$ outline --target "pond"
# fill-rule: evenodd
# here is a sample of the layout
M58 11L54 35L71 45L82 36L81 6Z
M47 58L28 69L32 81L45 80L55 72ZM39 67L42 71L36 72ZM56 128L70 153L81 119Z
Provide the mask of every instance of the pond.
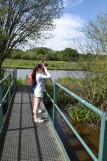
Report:
M77 138L73 132L69 127L68 124L67 124L57 110L56 115L56 119L55 123L56 130L64 146L69 157L72 161L93 161L93 160L85 149ZM82 138L92 151L96 157L98 157L99 143L100 134L99 127L94 128L90 125L82 123L74 123L71 119L66 111L62 108L60 108L60 109L65 116L69 121L74 128ZM48 106L46 106L50 116L52 119L52 106L49 106L49 103Z
M74 78L85 78L85 72L83 71L75 71L61 70L49 70L50 73L52 77L52 79L55 79L53 80L60 78L69 77L67 76ZM17 79L22 78L23 80L27 78L26 77L31 71L31 69L17 69Z

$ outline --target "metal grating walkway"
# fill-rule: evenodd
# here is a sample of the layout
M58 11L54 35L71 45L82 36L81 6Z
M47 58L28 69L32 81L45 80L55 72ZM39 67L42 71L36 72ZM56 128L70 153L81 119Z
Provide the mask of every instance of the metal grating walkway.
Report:
M34 124L32 115L33 115L32 111L33 105L33 94L30 86L21 86L17 88L17 91L15 97L14 103L10 117L7 123L7 129L3 135L0 141L0 161L64 161L63 153L57 141L51 126L51 124L48 119L45 111L41 114L40 115L45 118L45 122L43 123L35 123ZM41 108L44 108L42 103L40 104Z

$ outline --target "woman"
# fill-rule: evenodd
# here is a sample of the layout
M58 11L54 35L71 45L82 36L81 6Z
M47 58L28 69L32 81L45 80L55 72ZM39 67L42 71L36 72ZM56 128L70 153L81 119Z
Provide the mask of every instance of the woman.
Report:
M34 91L34 110L33 108L34 116L34 122L36 122L40 123L44 122L44 120L39 118L38 117L38 108L41 100L43 96L44 86L44 79L51 78L51 76L49 72L47 71L47 67L43 64L39 64L35 67L34 68L32 73L32 77L35 82L36 80L36 85Z

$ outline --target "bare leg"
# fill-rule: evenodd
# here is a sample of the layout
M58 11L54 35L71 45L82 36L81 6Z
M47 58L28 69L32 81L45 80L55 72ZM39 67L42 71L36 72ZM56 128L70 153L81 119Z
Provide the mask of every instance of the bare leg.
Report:
M33 108L33 114L34 112L34 106L36 102L36 97L34 97L34 101Z
M35 97L34 100L34 118L37 119L38 117L38 108L40 104L41 100L41 97Z
M42 98L40 97L34 97L34 101L33 108L33 114L35 110L35 108L34 110L36 102L37 98ZM40 99L40 101L41 101L41 100ZM39 104L40 104L40 103L39 102ZM39 105L38 106L39 108Z

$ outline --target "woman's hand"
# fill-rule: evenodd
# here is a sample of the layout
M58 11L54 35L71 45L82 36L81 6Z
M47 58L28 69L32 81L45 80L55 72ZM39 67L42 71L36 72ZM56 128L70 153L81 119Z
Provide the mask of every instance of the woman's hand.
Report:
M45 73L47 73L47 67L46 66L42 67L44 68Z

